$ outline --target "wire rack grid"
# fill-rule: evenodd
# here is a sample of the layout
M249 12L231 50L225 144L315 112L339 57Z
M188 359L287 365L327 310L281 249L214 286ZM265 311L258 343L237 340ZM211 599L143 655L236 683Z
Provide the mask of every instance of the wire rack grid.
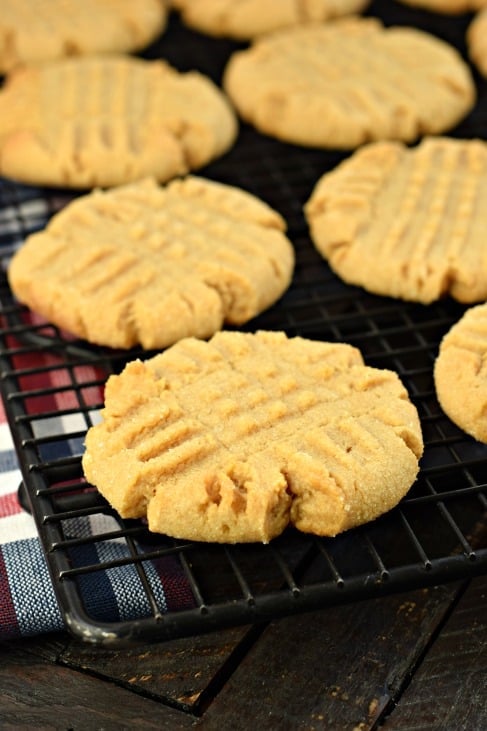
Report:
M302 208L319 176L343 159L343 153L302 149L266 138L243 124L235 149L201 173L211 178L242 187L264 199L285 217L296 252L296 270L290 289L277 304L247 325L246 330L269 329L315 339L348 342L360 349L368 366L393 369L399 374L419 412L426 444L419 477L399 506L378 520L332 539L308 536L291 529L267 545L215 545L178 541L149 533L142 521L122 521L83 476L81 466L84 434L99 417L105 380L135 356L150 357L151 353L111 351L73 340L19 305L11 295L5 275L10 256L29 234L43 227L50 217L74 196L66 191L31 188L0 180L0 242L3 272L0 281L0 386L23 476L20 498L35 518L64 619L73 633L87 641L108 646L165 639L273 618L386 593L474 576L487 570L487 448L466 435L446 418L436 400L432 371L441 338L466 309L448 298L428 306L377 297L344 284L333 274L311 244ZM163 56L182 69L196 66L218 81L226 59L239 44L206 38L188 30L172 19L168 33L146 52L147 57ZM123 577L127 571L136 576L140 590L131 614L113 621L93 607L86 578ZM443 19L386 2L374 2L369 10L386 21L417 25L444 38L465 52L463 36L468 20ZM185 581L188 600L176 607L159 595L151 573L154 566ZM473 113L453 133L458 136L475 137L485 128L487 84L477 78L479 101ZM118 545L115 556L105 546Z

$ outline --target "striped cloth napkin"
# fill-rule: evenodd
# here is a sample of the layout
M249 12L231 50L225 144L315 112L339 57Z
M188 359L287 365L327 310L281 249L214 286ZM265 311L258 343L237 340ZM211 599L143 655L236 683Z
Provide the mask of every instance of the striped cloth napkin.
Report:
M21 476L11 435L6 419L3 405L0 400L0 641L63 629L64 623L55 594L34 520L19 504L18 493ZM82 575L77 580L86 613L94 623L140 619L152 613L133 563ZM192 608L194 604L193 596L179 561L172 555L143 562L148 581L160 611L165 612ZM71 550L70 556L73 566L97 565L101 562L114 562L128 557L128 548L123 540L92 540ZM111 515L95 514L87 517L73 518L65 523L64 530L68 537L88 538L120 528ZM57 431L65 418L67 432L74 415L62 416L62 404L57 403L61 415L55 418ZM59 371L47 372L41 378L52 380L60 375ZM73 453L78 453L82 445L73 440ZM46 422L46 428L52 428L52 417ZM47 356L38 354L40 361Z

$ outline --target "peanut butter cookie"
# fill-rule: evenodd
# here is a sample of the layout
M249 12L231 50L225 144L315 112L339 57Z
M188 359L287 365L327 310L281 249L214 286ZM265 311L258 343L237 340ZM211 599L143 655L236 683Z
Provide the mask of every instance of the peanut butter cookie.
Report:
M384 28L379 19L349 18L326 24L317 24L280 31L260 38L248 49L234 53L225 69L223 84L241 117L265 134L299 145L329 148L351 149L373 140L392 139L410 142L425 134L437 134L453 127L472 109L476 98L475 86L469 68L455 49L432 35L412 28L400 27Z
M285 223L269 206L242 190L195 177L190 177L161 187L149 179L105 192L97 191L75 200L53 218L45 230L31 235L12 259L8 274L11 287L18 299L59 327L96 344L125 348L140 344L146 348L162 348L186 336L208 337L221 328L223 323L242 324L274 303L285 291L291 280L294 263L294 249L284 233Z
M478 13L469 26L467 33L467 44L470 57L482 75L487 78L487 8Z
M485 212L487 208L487 143L480 140L462 140L437 137L424 139L415 149L395 142L378 142L362 148L318 182L305 209L314 243L336 273L347 283L358 285L374 293L428 304L448 294L460 302L471 303L487 299L487 253L485 245Z
M99 56L69 59L21 69L10 75L0 93L0 174L30 184L85 188L114 186L152 175L162 182L201 167L230 149L237 135L236 116L224 95L206 76L196 72L180 73L162 61L150 61L128 56Z
M284 333L258 332L254 334L223 331L207 342L188 338L145 362L132 361L121 374L108 379L102 421L88 430L83 465L85 474L123 518L147 517L150 529L180 538L216 542L268 542L291 524L301 531L330 536L373 519L396 505L414 482L423 445L417 412L395 372L365 367L359 351L348 345L287 338Z
M131 52L144 48L165 30L167 15L167 6L165 0L107 0L34 0L2 0L0 19L0 73L9 72L20 64L34 64L69 56L87 55L111 52Z
M180 11L184 23L201 32L214 36L226 36L241 40L248 40L260 35L286 27L315 22L324 22L346 15L359 13L369 4L369 0L315 0L311 3L299 0L240 0L171 0L171 6Z
M461 319L450 329L441 342L439 353L435 362L434 377L436 391L440 405L449 418L463 430L481 442L487 443L487 305L483 303L467 310Z

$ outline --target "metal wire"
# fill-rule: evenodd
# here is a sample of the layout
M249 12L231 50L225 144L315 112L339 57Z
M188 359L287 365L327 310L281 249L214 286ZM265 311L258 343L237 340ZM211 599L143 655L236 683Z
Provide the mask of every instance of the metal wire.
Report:
M33 511L62 611L71 630L83 637L89 626L91 641L113 644L131 641L155 641L252 621L260 621L339 603L471 576L487 571L486 483L487 447L475 442L447 420L436 400L431 371L441 337L466 309L448 298L427 307L374 296L340 282L311 245L301 208L318 177L345 157L342 153L300 149L261 136L243 124L237 145L229 154L203 171L209 177L245 188L269 203L284 215L296 252L296 270L291 288L277 304L247 325L246 329L277 329L309 338L349 342L359 348L369 365L397 370L420 414L426 449L419 478L399 507L375 522L332 539L312 537L289 530L268 546L211 546L151 537L143 523L118 520L102 497L86 484L80 467L84 435L103 402L103 382L137 354L149 358L150 353L111 351L69 338L51 325L33 319L12 297L5 276L0 277L0 385L23 476L22 502ZM15 248L72 198L72 192L39 190L0 180L0 247L4 272ZM150 614L111 624L107 635L107 625L88 613L79 577L93 572L110 571L121 565L133 565L140 578L140 591L146 595ZM148 50L147 56L164 56L180 67L197 67L218 82L227 54L236 46L227 40L205 42L177 24L157 46ZM161 611L145 569L147 562L169 556L176 557L194 598L194 608L179 612ZM440 35L462 49L464 23L422 14L384 0L370 6L387 22L422 19L426 31L433 22ZM127 552L117 560L83 564L73 558L75 549L101 541L121 541ZM456 130L459 136L482 136L487 115L487 84L479 80L479 102L475 112ZM76 520L105 514L116 518L116 527L90 537L76 531Z

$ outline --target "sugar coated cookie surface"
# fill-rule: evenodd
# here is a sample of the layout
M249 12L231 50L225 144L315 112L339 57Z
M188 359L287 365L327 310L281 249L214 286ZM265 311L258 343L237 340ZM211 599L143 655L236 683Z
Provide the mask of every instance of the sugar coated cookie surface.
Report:
M487 299L487 250L485 244L485 217L487 209L487 143L479 140L460 140L437 137L424 139L415 149L395 142L378 142L364 147L319 180L305 208L313 242L336 273L347 283L361 286L374 293L428 304L447 294L461 302L472 303Z
M455 424L479 441L487 444L487 305L483 303L467 310L463 316L449 331L442 340L434 369L434 379L437 396L442 409Z
M283 232L285 225L281 217L266 204L242 190L195 177L190 177L161 187L149 179L105 192L97 191L75 200L53 218L45 230L31 235L12 259L8 274L11 288L19 300L52 322L78 336L96 344L125 348L140 344L146 348L164 347L185 336L208 337L221 328L223 323L242 324L275 302L289 286L294 266L294 249Z
M0 73L9 72L19 64L43 62L69 56L95 54L105 52L126 52L138 50L146 46L165 29L167 14L166 0L66 0L13 0L2 0L0 16Z
M472 21L468 29L467 36L467 45L470 58L483 76L487 78L487 8L478 14Z
M241 40L246 40L288 26L301 25L306 23L327 21L342 16L361 12L369 4L369 0L314 0L310 3L299 0L228 0L171 0L171 6L180 11L183 20L187 25L201 32L216 36L226 36Z
M79 188L106 187L121 184L152 175L162 182L200 167L227 151L235 140L238 129L235 114L223 93L205 76L197 72L180 73L162 61L149 61L129 56L97 56L64 60L18 70L10 75L0 94L0 174L30 184Z
M291 523L301 531L331 536L377 517L397 504L415 480L423 444L417 412L395 372L365 367L359 351L348 345L285 337L284 333L259 332L255 334L222 331L208 342L187 338L146 362L132 361L119 376L111 376L107 383L102 421L88 430L83 465L87 480L96 486L123 518L147 517L150 530L186 539L220 542L269 541Z
M415 29L403 27L384 28L377 19L356 18L280 31L257 40L250 48L234 53L225 70L223 84L242 118L264 133L295 144L328 148L352 149L368 141L394 139L410 142L425 133L437 134L456 125L473 107L476 93L470 70L455 49L431 35Z

